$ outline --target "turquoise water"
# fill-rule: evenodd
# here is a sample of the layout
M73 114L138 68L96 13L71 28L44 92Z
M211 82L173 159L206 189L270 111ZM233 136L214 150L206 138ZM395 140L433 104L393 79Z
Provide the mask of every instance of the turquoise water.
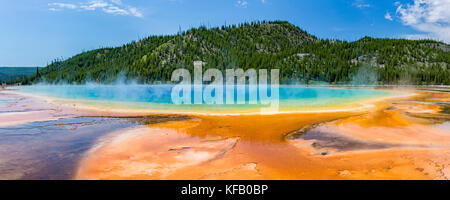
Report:
M176 105L172 102L171 95L172 85L69 85L49 86L38 85L34 86L23 86L19 88L19 92L27 93L51 97L64 98L84 101L87 100L92 104L96 104L106 106L128 108L168 110L202 110L211 112L236 111L243 109L256 109L268 106L259 104L253 105L248 104L249 96L248 88L246 91L246 105L234 104L212 105L202 104ZM369 98L393 95L391 91L368 89L335 89L323 87L319 88L314 88L299 86L280 86L279 91L279 104L280 110L305 109L313 109L338 105L351 106L352 103ZM226 98L224 90L224 102ZM235 102L237 97L235 96Z

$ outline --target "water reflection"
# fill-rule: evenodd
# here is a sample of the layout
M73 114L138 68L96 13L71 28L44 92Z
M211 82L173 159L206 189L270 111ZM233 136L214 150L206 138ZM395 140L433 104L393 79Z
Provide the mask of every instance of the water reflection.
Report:
M84 152L88 150L99 137L115 130L137 125L140 124L126 119L112 118L84 117L62 119L54 121L34 122L26 124L0 128L0 179L72 179L78 161Z

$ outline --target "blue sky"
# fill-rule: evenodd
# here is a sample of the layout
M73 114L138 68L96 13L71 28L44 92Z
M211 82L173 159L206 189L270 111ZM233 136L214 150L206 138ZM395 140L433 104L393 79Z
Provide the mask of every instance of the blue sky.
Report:
M180 28L184 30L193 27L204 25L213 27L225 24L234 24L247 21L262 20L286 20L321 38L339 39L353 41L364 36L398 38L432 38L446 42L450 42L450 0L401 0L397 1L379 0L18 0L14 1L2 0L0 4L0 66L44 66L54 58L67 58L83 51L103 47L117 46L149 35L172 34L176 33Z

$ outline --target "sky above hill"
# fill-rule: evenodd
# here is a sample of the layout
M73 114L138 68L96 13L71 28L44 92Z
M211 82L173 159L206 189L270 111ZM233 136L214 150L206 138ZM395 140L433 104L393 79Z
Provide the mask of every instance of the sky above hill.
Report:
M353 41L365 36L395 38L406 38L413 39L430 38L450 43L450 0L401 0L397 1L385 0L26 0L14 1L0 0L0 66L44 66L56 58L67 58L81 52L101 47L118 46L150 35L175 34L180 30L184 30L202 25L210 27L260 20L286 20L320 38L326 38Z

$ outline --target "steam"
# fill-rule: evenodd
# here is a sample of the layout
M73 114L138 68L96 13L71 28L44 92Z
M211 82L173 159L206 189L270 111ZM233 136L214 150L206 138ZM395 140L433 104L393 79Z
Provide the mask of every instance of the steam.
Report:
M356 72L351 75L351 85L354 86L376 86L378 83L378 74L374 66L372 66L368 64L362 64L358 69Z
M99 82L94 79L88 74L83 82L78 84L74 84L66 81L50 82L45 80L44 77L39 80L39 82L29 86L23 86L22 90L26 92L44 95L51 97L60 97L78 100L106 100L126 102L166 102L170 97L171 86L166 84L150 85L139 84L139 81L134 79L128 79L125 73L120 72L116 79L106 84Z

